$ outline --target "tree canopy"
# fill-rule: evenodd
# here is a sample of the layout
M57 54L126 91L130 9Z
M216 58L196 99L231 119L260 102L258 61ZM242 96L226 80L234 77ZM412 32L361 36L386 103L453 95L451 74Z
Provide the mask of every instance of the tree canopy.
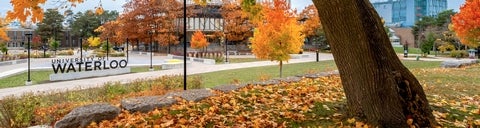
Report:
M294 13L287 4L285 0L275 0L270 4L265 4L262 9L263 19L261 22L257 23L258 25L254 32L254 36L251 40L252 44L252 51L257 58L263 59L267 59L280 62L280 68L282 68L283 61L288 61L290 58L290 54L296 54L300 52L303 45L304 36L301 32L302 30L302 26L298 24Z
M237 3L239 1L226 1L221 8L221 13L225 23L224 27L224 31L227 39L230 42L239 42L237 43L249 41L247 39L253 36L253 26L248 20L249 18L247 13L242 10L241 6Z
M1 17L0 18L0 41L8 41L9 39L9 38L6 32L7 28L6 26L9 25L6 23L8 23L6 19Z
M37 24L38 27L36 31L41 37L41 39L48 39L52 37L53 39L58 40L62 39L63 35L63 28L64 16L60 14L57 10L53 9L47 9L47 10L44 15L43 21L38 23Z
M458 37L460 37L462 43L469 46L476 47L480 46L480 13L479 15L480 9L480 0L467 0L465 4L460 8L460 13L459 13L452 17L453 24L453 28L455 31Z

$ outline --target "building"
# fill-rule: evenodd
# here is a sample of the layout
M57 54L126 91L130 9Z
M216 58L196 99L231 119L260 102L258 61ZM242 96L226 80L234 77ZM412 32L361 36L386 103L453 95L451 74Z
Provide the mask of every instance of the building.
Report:
M435 17L439 13L447 9L447 0L377 0L373 1L371 0L374 7L377 11L379 15L383 18L388 26L403 27L408 27L413 26L415 22L419 20L424 16L431 16Z
M25 25L24 26L19 23L21 22L16 21L11 23L6 27L8 28L6 32L8 37L11 39L7 42L7 48L11 50L15 50L24 49L26 46L28 41L25 35L26 34L34 34L34 30L35 31L32 25L31 24Z
M7 35L10 39L7 43L7 48L11 50L22 50L26 48L27 42L28 40L25 34L32 34L32 38L38 36L35 31L36 31L37 27L31 23L28 22L24 25L17 21L12 21L7 27L7 32L6 30ZM74 36L71 34L69 29L67 29L63 30L64 39L63 37L60 41L60 47L63 48L73 48L79 46L79 38ZM47 42L42 42L48 47L48 44L45 44ZM34 49L38 49L38 47L31 47Z

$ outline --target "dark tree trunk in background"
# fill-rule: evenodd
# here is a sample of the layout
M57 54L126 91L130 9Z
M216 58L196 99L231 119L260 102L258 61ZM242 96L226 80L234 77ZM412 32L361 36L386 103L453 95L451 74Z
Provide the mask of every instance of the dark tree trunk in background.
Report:
M382 23L378 15L371 4L368 0L313 0L314 3L318 10L321 21L331 46L331 50L340 73L344 90L347 97L348 109L350 115L366 120L367 123L380 127L391 128L403 128L407 127L407 119L413 118L414 124L421 127L429 127L438 125L433 115L425 94L421 85L415 77L401 62L394 51L391 45Z

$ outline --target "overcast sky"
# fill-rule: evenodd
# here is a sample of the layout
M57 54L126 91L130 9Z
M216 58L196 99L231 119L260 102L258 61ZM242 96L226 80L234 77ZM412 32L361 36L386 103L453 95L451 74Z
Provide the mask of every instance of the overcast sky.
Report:
M128 0L101 0L102 2L102 7L106 10L116 10L120 12L122 12L123 11L122 6ZM73 12L83 11L91 9L94 9L94 7L98 6L100 0L86 0L84 1L86 2L81 4L76 7L71 9L75 11ZM305 6L312 4L312 0L291 0L292 2L292 6L293 8L297 8L298 12L299 12L306 7ZM10 0L0 0L0 16L4 17L7 11L11 9L12 9L12 7L10 3L9 4ZM460 6L464 3L465 0L448 0L448 8L451 9L458 11ZM55 0L48 0L49 2L44 6L48 8L54 8L56 4L51 1L57 1ZM373 1L385 1L383 0L370 0Z

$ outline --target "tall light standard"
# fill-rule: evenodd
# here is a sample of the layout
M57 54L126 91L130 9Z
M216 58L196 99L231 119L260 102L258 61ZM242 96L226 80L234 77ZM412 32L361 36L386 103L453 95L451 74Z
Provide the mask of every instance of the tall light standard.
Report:
M186 42L187 38L186 34L187 36L187 27L186 29L187 24L186 21L187 23L186 17L187 19L186 10L187 7L186 0L182 0L184 1L183 19L184 33L183 37L184 41L184 90L187 90L187 63L186 65L187 61L187 44Z
M129 52L128 54L129 51L129 47L128 49L129 45L129 40L130 39L126 38L126 51L127 63L129 60Z
M227 33L225 30L226 25L225 27L225 21L227 20L223 19L223 26L224 36L225 40L224 38L225 44L225 64L228 64L229 63L228 58L228 46L227 48L228 44Z
M154 71L152 62L153 56L153 50L152 46L153 42L153 31L152 31L148 33L150 36L150 48L149 46L150 54L150 66L149 71Z
M106 52L107 62L109 59L109 39L107 36L106 43Z
M83 34L83 30L81 28L80 30L80 34L81 32L80 37L80 44L79 42L80 46L80 62L83 62L83 42L81 34L82 35Z
M30 51L31 47L30 40L32 36L32 34L30 33L24 35L27 36L27 41L28 45L27 43L28 47L27 45L28 55L28 77L26 83L26 85L30 85L32 84L31 80L30 65Z

